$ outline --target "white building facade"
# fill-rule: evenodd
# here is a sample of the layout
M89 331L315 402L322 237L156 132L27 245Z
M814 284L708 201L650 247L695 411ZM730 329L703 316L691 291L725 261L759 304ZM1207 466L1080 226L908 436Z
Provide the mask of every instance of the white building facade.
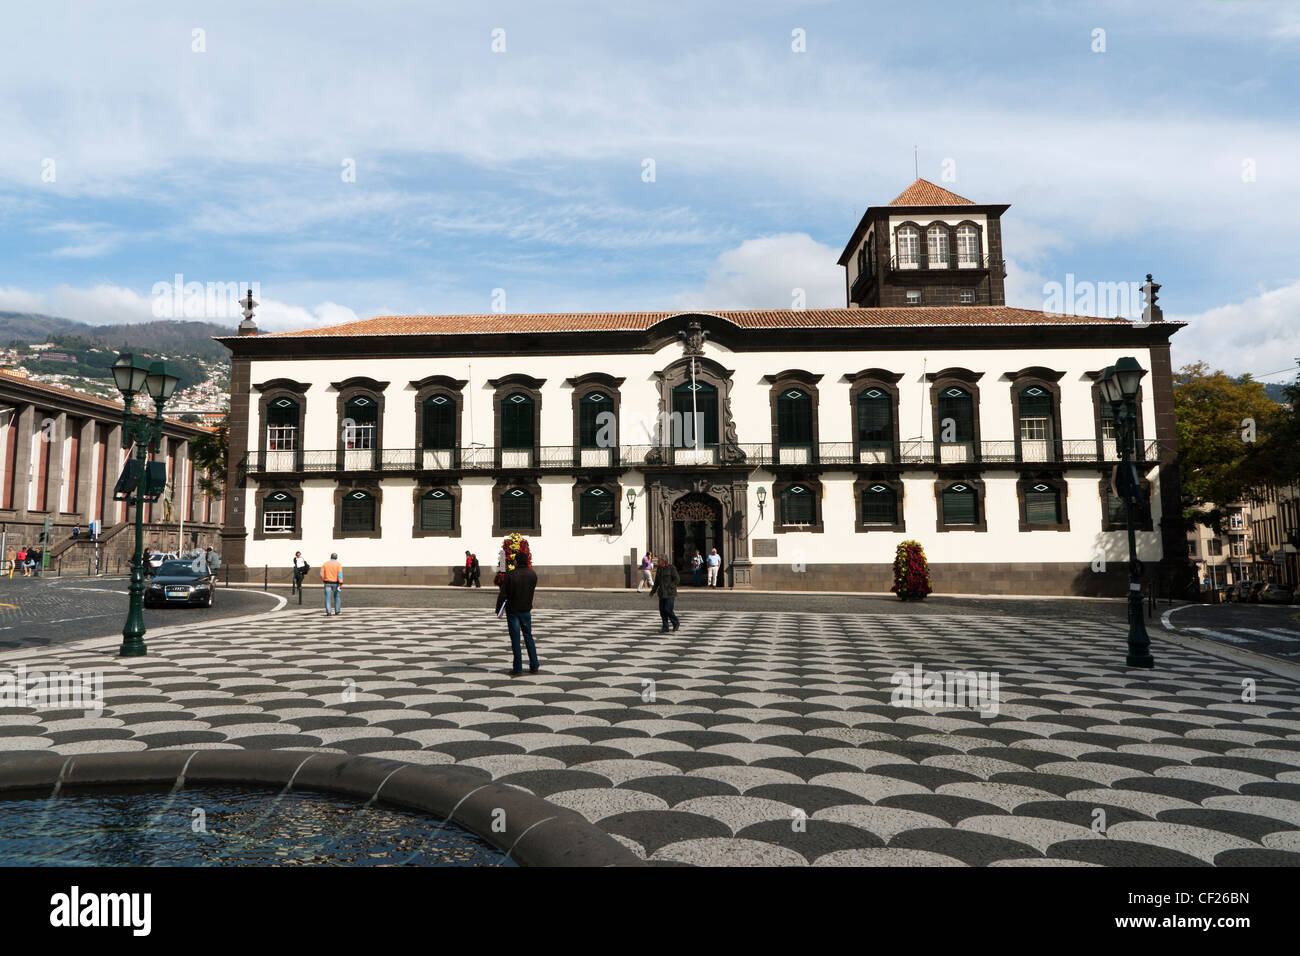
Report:
M352 582L458 584L466 549L478 555L488 578L503 534L527 535L544 585L635 586L635 564L648 549L677 563L689 584L691 555L718 549L727 587L887 592L896 545L911 538L925 545L936 592L1082 594L1123 593L1127 579L1124 509L1109 487L1116 454L1110 411L1098 397L1097 374L1122 356L1135 356L1144 369L1138 448L1148 501L1139 514L1138 551L1152 573L1184 574L1188 548L1179 516L1169 337L1178 328L1153 309L1146 322L1054 315L986 303L1001 295L1001 267L966 233L957 241L914 265L889 256L880 269L908 270L900 285L925 287L927 271L947 298L961 292L956 270L979 262L982 302L789 311L381 317L324 329L261 336L249 322L224 342L233 353L230 471L224 553L232 571L259 577L265 565L285 575L297 550L315 565L337 550ZM955 226L977 220L930 205L878 218L926 233L932 214Z

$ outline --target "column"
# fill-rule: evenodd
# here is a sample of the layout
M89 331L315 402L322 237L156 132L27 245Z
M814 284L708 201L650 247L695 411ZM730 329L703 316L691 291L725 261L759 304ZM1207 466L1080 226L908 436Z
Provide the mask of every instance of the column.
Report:
M188 439L176 439L176 446L173 467L172 483L173 487L173 506L177 521L188 521L188 504L190 500L190 492L188 486ZM179 546L182 551L185 547L185 543L180 541Z
M14 467L13 507L20 519L26 519L28 515L28 504L32 480L31 471L32 463L31 452L36 410L34 405L26 404L15 414L15 421L17 432Z
M104 531L124 520L124 504L113 500L113 491L123 466L122 427L120 423L109 425L107 431L107 448L104 472L104 508L102 521Z
M87 528L94 515L95 470L97 445L96 440L96 422L92 417L81 421L79 432L77 470L77 483L74 506L83 529Z

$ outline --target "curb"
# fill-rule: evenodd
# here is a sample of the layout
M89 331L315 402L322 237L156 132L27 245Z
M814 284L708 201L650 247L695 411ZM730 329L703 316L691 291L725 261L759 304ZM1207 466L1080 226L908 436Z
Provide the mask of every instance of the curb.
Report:
M517 788L492 782L466 768L409 764L399 761L361 756L275 751L226 750L159 750L70 756L16 753L0 755L0 794L38 790L53 798L64 788L89 789L127 785L168 787L173 791L202 784L250 784L273 788L280 793L299 790L333 793L427 813L444 822L452 821L489 842L521 866L645 866L635 854L573 810L563 808Z

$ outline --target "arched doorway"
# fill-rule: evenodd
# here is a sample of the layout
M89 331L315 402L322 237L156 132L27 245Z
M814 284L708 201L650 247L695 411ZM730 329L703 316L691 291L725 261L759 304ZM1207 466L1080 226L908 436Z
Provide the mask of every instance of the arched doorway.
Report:
M725 567L726 559L723 546L722 506L717 498L703 493L691 493L676 499L671 506L671 560L685 580L691 580L692 569L691 560L696 550L706 559L712 549L716 547Z

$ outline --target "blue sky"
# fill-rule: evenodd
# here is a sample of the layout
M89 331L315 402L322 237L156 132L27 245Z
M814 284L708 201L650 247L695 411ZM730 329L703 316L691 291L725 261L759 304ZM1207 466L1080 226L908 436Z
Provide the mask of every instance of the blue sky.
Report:
M839 252L866 205L886 203L912 180L915 144L922 175L976 201L1012 203L1004 222L1009 304L1041 309L1049 281L1129 282L1154 272L1167 315L1193 323L1175 338L1177 362L1205 359L1234 372L1280 370L1300 357L1300 268L1294 219L1300 211L1300 4L1285 0L1178 0L1174 2L946 2L544 3L124 3L112 6L51 2L9 10L0 51L0 309L42 311L94 322L148 320L156 282L258 282L264 328L303 327L386 313L490 311L496 288L512 312L791 306L791 289L805 288L809 306L843 305ZM643 182L643 160L654 159L654 182ZM504 52L492 51L495 30L504 30Z

